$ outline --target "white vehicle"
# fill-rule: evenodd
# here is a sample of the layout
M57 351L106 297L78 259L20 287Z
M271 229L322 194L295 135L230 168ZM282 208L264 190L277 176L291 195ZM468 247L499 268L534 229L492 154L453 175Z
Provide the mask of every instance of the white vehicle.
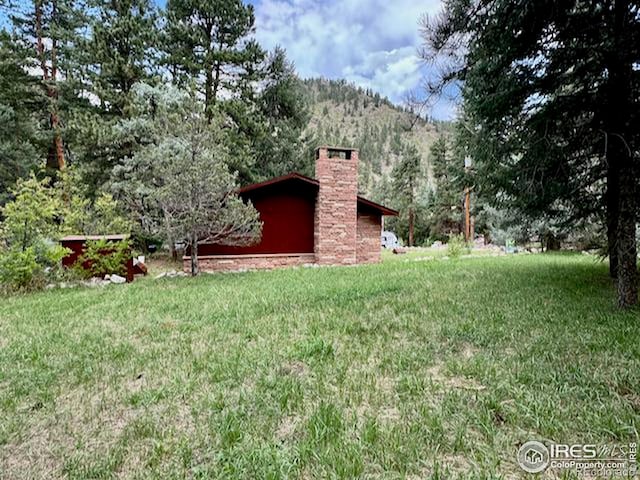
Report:
M393 232L387 231L383 231L381 235L381 246L384 248L390 249L399 247L400 245L396 236Z

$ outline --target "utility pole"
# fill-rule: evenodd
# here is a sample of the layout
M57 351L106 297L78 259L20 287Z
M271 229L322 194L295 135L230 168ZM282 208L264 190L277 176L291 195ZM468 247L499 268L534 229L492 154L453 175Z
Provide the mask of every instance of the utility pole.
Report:
M464 236L466 241L468 242L472 240L472 230L470 212L471 187L467 186L464 189ZM472 160L470 156L465 156L464 163L465 173L468 173L471 168L472 164Z

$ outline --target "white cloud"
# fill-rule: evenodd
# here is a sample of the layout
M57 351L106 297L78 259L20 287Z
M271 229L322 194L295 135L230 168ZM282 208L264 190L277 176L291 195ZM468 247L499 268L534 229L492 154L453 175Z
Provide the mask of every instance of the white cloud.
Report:
M408 91L418 88L426 69L415 54L420 42L418 22L423 13L434 13L441 8L440 0L427 0L420 2L413 0L329 0L320 2L312 0L258 0L256 4L256 36L264 47L271 49L277 45L283 45L301 77L313 77L344 78L363 87L371 88L399 103ZM435 108L433 114L441 118L450 118L454 106ZM442 100L447 104L451 104L450 100Z

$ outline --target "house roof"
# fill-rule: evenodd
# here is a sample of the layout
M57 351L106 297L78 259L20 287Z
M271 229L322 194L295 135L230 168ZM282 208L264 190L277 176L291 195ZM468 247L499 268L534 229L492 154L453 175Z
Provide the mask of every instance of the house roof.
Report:
M316 189L319 188L320 184L318 180L301 174L296 172L293 172L288 174L277 177L258 183L248 185L239 189L238 193L243 194L267 187L273 185L289 181L301 182ZM367 199L361 196L357 196L358 205L376 211L382 215L393 216L397 216L399 212Z

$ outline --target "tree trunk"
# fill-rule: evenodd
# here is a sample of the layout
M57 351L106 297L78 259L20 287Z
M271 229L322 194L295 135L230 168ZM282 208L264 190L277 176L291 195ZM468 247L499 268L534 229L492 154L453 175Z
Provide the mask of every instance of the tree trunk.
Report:
M561 242L551 231L546 231L542 236L541 245L544 251L559 251L561 248Z
M205 92L205 105L207 122L211 123L213 116L213 106L217 100L217 96L220 84L221 66L219 62L215 62L212 66L207 66Z
M175 247L175 239L173 236L172 231L170 227L170 220L169 216L163 207L163 215L166 237L167 235L167 241L169 245L171 255L173 262L177 262L178 259L177 255L177 251Z
M472 240L470 237L470 188L465 186L464 193L464 236L466 243Z
M198 273L198 243L197 239L192 239L191 242L191 275L195 277Z
M217 97L218 91L220 87L221 75L221 69L222 67L219 61L217 62L216 62L214 67L215 71L215 75L213 80L212 103L214 103L217 101Z
M636 199L636 180L637 172L635 167L632 148L629 142L632 132L630 107L633 102L633 67L628 52L630 41L630 17L629 0L617 0L614 4L614 20L613 31L616 39L609 54L609 79L608 84L609 98L606 130L609 138L607 151L608 169L613 168L618 177L617 191L618 197L618 216L616 232L617 259L616 271L617 277L618 304L622 309L638 304L638 289L636 227L637 204Z
M408 213L408 241L409 247L413 247L414 245L414 228L415 218L414 211L412 207L410 207Z
M64 152L63 141L60 132L59 118L57 114L53 113L51 117L51 121L54 132L54 138L55 150L57 162L57 166L58 170L64 170L66 163Z
M619 200L619 213L617 233L617 255L618 259L617 272L618 305L623 309L637 304L638 300L637 249L636 240L636 200L633 162L631 152L621 152L624 159L624 165L621 169Z
M205 113L208 123L210 123L212 119L212 114L211 107L213 100L213 79L212 66L206 64L205 93Z
M619 215L619 174L616 161L608 158L607 187L605 199L606 201L606 218L607 240L607 249L609 257L609 273L611 278L616 279L618 266L617 234Z
M52 128L54 132L54 140L57 162L57 166L59 170L63 170L66 164L63 143L60 131L60 121L58 111L58 102L57 75L58 70L57 63L57 42L56 38L52 38L51 45L51 78L52 86L50 95L53 101L52 107L51 122ZM52 1L52 20L56 20L57 14L57 0Z
M58 104L58 96L55 84L57 80L57 42L55 38L51 39L51 67L47 66L42 29L42 0L38 0L34 3L35 13L36 50L42 71L43 83L46 94L50 101L50 125L54 135L53 144L49 151L48 166L62 170L65 168L65 159L63 143L60 132L60 125L59 116L57 112ZM53 1L51 17L55 17L57 13L57 2Z

